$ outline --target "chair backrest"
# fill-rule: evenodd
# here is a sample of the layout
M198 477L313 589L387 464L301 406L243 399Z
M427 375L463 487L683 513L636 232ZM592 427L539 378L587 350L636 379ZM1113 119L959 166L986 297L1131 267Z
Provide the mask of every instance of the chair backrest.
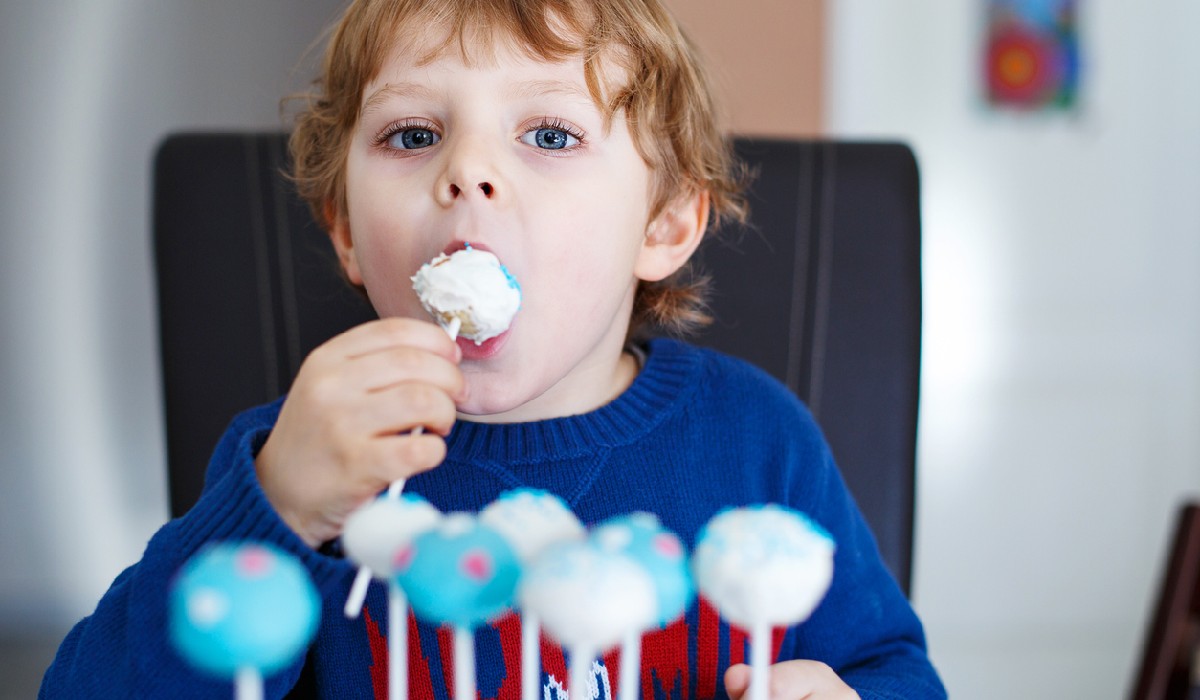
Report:
M876 534L884 560L907 593L911 566L920 335L920 220L917 165L909 148L898 144L737 139L736 150L757 173L750 192L751 224L741 230L728 230L702 248L703 267L716 279L713 309L718 320L696 342L751 360L784 382L809 404L824 430L850 488ZM199 498L206 462L219 436L234 413L285 393L306 354L328 337L375 316L364 300L341 281L329 243L282 174L286 161L285 136L279 132L172 135L160 145L154 167L154 238L159 299L171 511L181 515Z

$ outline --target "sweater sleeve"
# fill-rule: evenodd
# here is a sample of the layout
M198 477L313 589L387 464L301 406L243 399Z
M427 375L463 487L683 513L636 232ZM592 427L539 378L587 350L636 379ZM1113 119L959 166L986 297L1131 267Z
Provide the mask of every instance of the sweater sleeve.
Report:
M141 560L121 573L98 603L94 612L75 625L65 638L43 680L38 698L101 698L168 697L178 700L231 696L232 681L204 675L192 669L172 648L167 636L168 598L171 580L185 561L209 541L252 541L266 542L297 557L310 573L322 598L345 591L345 579L353 573L348 563L323 556L307 546L275 513L258 484L253 460L278 416L279 402L240 414L219 442L208 467L204 491L195 506L183 516L166 524L150 539ZM295 663L265 679L265 698L281 698L295 684L304 662L302 655Z
M793 474L790 505L810 515L831 533L836 543L833 581L825 598L807 621L794 628L797 642L795 654L827 662L864 700L909 700L946 698L946 692L927 654L923 629L919 619L881 559L874 536L843 481L825 441L806 409L801 409L800 455L805 467Z

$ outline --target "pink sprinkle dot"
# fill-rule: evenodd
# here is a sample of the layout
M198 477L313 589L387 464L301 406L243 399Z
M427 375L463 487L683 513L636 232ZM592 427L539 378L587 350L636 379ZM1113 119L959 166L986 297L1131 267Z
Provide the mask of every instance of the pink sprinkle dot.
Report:
M660 534L655 536L653 544L655 550L665 557L674 559L682 556L682 549L680 544L677 539L667 534Z
M463 555L461 562L461 569L466 576L477 581L485 581L491 578L493 571L493 567L491 557L485 552L481 550L472 550Z
M398 551L393 558L392 567L394 572L405 572L411 565L415 556L415 547L408 545Z
M237 555L236 564L237 570L243 575L249 578L257 578L265 576L270 572L273 562L273 558L270 552L259 546L247 546Z

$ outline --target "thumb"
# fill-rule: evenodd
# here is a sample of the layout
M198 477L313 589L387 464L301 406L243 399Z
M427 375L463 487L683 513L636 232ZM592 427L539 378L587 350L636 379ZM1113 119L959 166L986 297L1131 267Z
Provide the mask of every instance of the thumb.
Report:
M745 664L736 664L729 667L724 674L724 681L726 692L732 700L741 700L747 689L750 681L751 674L751 670L749 666Z

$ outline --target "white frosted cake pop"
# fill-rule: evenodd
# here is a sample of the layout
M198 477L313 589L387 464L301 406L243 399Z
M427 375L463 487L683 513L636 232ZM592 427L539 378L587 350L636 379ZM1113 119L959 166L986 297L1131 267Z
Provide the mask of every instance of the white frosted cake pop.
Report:
M391 567L396 553L418 535L436 526L442 514L425 499L415 495L406 493L397 498L380 497L370 501L350 514L345 523L342 536L342 544L347 554L354 562L370 569L374 577L386 580L390 578Z
M506 538L524 564L528 566L548 547L557 543L583 539L586 533L585 528L561 498L547 491L528 488L520 488L504 492L480 512L479 520ZM541 672L540 659L540 619L534 610L523 610L521 618L521 683L523 700L536 700L539 696Z
M492 253L468 246L449 255L441 254L422 266L412 278L413 286L424 308L444 326L448 326L456 320L461 324L458 334L479 344L506 331L521 305L521 294L519 285L511 274Z
M548 548L524 574L518 588L518 599L523 609L535 611L549 635L569 650L571 664L568 691L574 697L587 698L590 691L585 688L595 658L623 640L631 630L640 631L653 623L656 611L655 592L652 578L641 566L622 554L604 551L585 541L561 543Z
M357 617L364 601L368 584L372 577L384 580L388 585L389 696L393 700L403 700L407 694L407 628L408 606L403 590L390 578L395 556L420 534L435 527L442 517L441 513L424 498L411 494L378 497L355 511L347 518L341 540L348 557L361 566L347 597L344 612L349 619Z
M586 533L585 528L561 498L547 491L528 488L521 488L504 492L480 512L479 517L482 522L498 532L507 539L523 562L530 563L547 547L558 542L582 539Z
M747 628L759 622L775 625L795 624L807 618L825 594L832 580L834 543L829 534L799 512L773 505L725 510L710 520L699 534L693 558L693 570L699 588L727 620Z
M712 518L699 533L692 561L694 574L701 592L711 600L721 615L735 624L751 631L751 681L748 689L750 700L766 700L769 689L771 626L797 624L808 618L826 593L832 580L835 544L825 530L797 511L773 505L765 505L725 510Z

